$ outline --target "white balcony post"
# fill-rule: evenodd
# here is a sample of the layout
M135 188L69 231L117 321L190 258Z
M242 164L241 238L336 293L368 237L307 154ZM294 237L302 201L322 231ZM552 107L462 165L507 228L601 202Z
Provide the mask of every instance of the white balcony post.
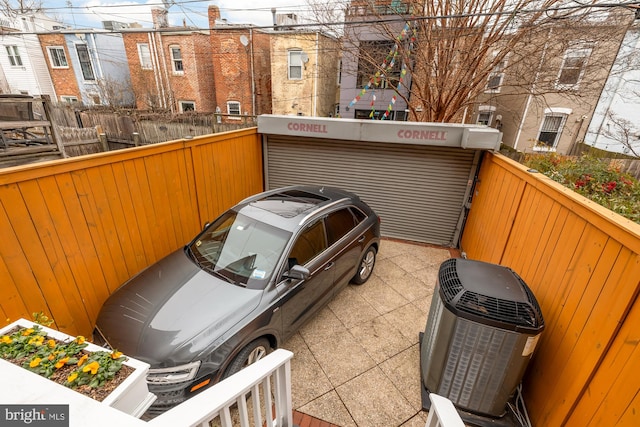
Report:
M431 403L431 407L429 411L427 420L426 427L465 427L463 422L452 402L446 398L433 393L432 392L429 396Z

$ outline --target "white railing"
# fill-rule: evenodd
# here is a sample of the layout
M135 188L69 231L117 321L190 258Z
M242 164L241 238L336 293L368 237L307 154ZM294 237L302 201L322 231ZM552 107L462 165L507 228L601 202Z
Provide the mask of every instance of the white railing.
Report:
M278 349L264 358L157 417L147 423L148 427L173 427L177 426L194 427L208 427L210 421L217 419L222 427L231 427L236 421L236 425L262 427L292 427L291 373L290 364L293 353L283 349Z
M451 401L444 397L431 393L429 396L431 403L426 424L426 427L465 427L465 426L455 407Z

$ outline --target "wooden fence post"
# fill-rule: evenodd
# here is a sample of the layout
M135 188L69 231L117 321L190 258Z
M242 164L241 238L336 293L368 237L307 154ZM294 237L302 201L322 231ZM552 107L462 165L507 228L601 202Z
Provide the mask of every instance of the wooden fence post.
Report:
M99 132L98 137L102 146L103 152L107 152L110 151L106 134L104 133L100 133Z

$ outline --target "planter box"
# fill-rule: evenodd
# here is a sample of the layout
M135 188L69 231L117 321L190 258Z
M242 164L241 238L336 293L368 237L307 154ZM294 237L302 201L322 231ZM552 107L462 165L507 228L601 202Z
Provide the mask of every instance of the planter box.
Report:
M123 363L135 370L107 396L101 403L109 406L136 417L140 417L155 400L156 396L148 391L146 380L149 368L148 364L138 360L127 357L128 361ZM63 385L56 383L27 370L23 369L25 376L25 381L37 384L41 387L40 381L33 377L45 380L53 386L50 392L55 393L56 387L68 388ZM68 342L77 338L41 325L37 325L52 338L61 341ZM0 330L0 336L15 328L30 328L37 324L24 319L19 319ZM3 387L21 393L26 393L30 390L24 386L22 379L20 386L3 382ZM91 352L102 351L111 351L88 342L88 346L84 350ZM2 371L7 364L16 366L0 358L0 377L2 377ZM39 396L43 394L41 389L36 388L32 390L34 398L32 402Z

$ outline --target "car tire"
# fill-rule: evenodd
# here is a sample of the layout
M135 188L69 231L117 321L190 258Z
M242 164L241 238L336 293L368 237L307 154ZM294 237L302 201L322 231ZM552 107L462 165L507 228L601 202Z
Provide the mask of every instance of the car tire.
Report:
M370 277L373 271L375 264L377 251L374 246L370 246L363 255L361 259L356 273L351 282L357 285L364 284Z
M222 379L225 379L238 372L242 369L261 359L271 352L270 342L265 338L260 338L255 340L242 349L235 357L226 369Z

